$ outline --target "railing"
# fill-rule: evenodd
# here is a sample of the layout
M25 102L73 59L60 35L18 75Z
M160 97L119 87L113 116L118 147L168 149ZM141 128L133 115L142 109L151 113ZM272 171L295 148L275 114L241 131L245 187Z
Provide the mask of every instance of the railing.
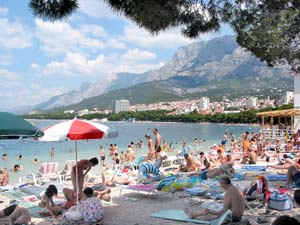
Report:
M294 131L293 130L277 129L273 129L268 128L264 129L261 129L260 131L264 136L267 139L286 139L291 137L294 133Z

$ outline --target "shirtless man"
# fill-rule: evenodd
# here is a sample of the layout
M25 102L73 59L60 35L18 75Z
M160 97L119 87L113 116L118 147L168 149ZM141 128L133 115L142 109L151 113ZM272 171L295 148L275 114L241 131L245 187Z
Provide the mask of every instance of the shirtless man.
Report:
M227 176L222 176L219 181L221 187L226 191L224 197L223 208L219 210L205 209L203 209L197 212L189 211L188 209L187 214L188 214L190 218L202 219L206 220L208 219L212 219L219 216L229 210L232 212L232 222L235 223L241 221L244 212L245 204L244 196L241 190L231 184L231 179Z
M186 166L182 165L180 167L180 171L184 172L188 172L193 171L196 169L196 163L193 157L192 157L187 153L184 154L184 158L186 161Z
M72 167L71 178L74 191L75 190L77 190L76 179L76 168L77 166L78 176L78 193L81 193L83 188L84 180L85 175L90 171L90 169L98 164L98 160L95 156L95 158L91 158L90 160L86 160L86 159L78 161L75 166Z
M256 164L257 162L257 155L255 151L250 148L251 149L246 150L249 152L245 153L245 154L241 162L241 164L245 164L247 163L252 164Z
M154 140L155 150L156 152L161 150L161 145L160 147L161 143L161 136L158 132L158 129L156 128L153 129L153 133L155 136L155 142Z

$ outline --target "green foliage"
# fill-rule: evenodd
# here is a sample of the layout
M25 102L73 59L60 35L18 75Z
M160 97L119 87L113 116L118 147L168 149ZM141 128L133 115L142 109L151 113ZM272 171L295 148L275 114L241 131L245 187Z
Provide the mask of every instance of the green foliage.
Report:
M79 116L77 117L79 118L91 120L92 119L99 119L106 118L111 121L125 121L134 118L138 121L143 121L166 122L197 122L226 123L259 123L260 119L255 115L256 111L255 110L251 110L239 113L231 114L225 114L219 113L211 115L204 115L196 113L195 111L188 114L170 115L170 111L160 110L149 110L151 111L131 112L124 112L114 113L107 115L98 113ZM27 115L23 118L32 119L72 119L76 116L73 114L66 114L59 112L61 113L49 113L43 114Z
M273 66L278 64L289 65L291 71L300 72L300 62L299 64L300 50L299 36L300 30L300 1L291 1L287 0L275 1L266 0L258 1L243 0L244 7L234 7L231 9L232 16L229 20L233 27L237 33L237 42L263 61L266 61L269 66Z
M39 17L55 21L55 20L59 20L69 16L77 10L79 6L79 4L77 0L32 0L29 2L29 6L32 10L35 16L39 16Z
M60 112L45 112L47 113L37 114L32 114L24 115L23 117L27 119L72 119L76 117L76 114Z

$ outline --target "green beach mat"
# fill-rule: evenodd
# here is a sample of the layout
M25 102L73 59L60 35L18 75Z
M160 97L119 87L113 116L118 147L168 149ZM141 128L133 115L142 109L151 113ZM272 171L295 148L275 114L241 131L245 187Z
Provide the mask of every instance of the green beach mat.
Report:
M177 221L194 223L199 224L200 224L221 225L222 223L228 215L229 213L228 211L223 214L218 218L214 220L209 220L211 221L205 220L191 219L184 211L180 210L164 210L159 212L158 212L151 215L151 217L160 218L164 219L173 220Z

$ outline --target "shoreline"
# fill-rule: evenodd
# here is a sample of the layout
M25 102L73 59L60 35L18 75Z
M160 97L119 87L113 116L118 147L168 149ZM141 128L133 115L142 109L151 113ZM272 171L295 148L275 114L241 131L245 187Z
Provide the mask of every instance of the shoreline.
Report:
M201 124L206 125L208 124L217 125L234 126L232 125L243 126L247 126L260 127L261 125L257 123L222 123L204 122L182 122L164 121L148 121L137 120L133 122L125 121L114 121L110 120L104 121L99 120L94 122L106 123L108 122L112 122L119 123L117 122L125 123L129 123L127 124L134 123L153 123L172 124L180 123L185 124ZM61 121L72 120L70 119L27 119L25 120L46 121ZM92 118L91 120L88 121L92 121Z

